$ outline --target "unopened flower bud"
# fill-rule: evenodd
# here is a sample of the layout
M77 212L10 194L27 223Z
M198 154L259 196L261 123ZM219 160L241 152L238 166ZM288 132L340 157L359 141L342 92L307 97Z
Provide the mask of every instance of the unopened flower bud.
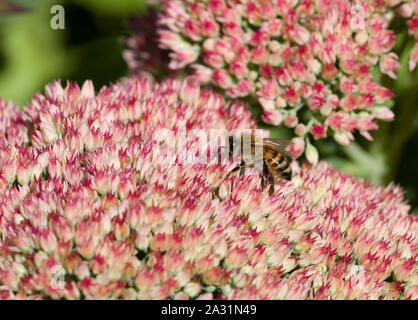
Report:
M316 165L318 162L318 152L316 148L311 144L308 141L306 148L306 156L308 160L311 164Z

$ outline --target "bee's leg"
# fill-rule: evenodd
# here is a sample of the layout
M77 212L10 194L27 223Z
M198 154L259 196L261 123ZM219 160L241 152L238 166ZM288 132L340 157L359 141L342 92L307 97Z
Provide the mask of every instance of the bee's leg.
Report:
M240 177L244 174L246 166L247 166L247 162L250 160L242 160L239 165L238 165L231 170L228 174L227 176L228 176L233 173L234 173L239 170L240 170L240 174L239 175Z
M242 160L239 165L238 165L231 170L222 180L214 190L217 195L219 193L219 189L222 183L229 178L230 175L237 172L239 170L241 170L240 175L240 176L242 175L241 172L246 169L245 168L246 162L243 160ZM232 193L234 181L232 181L231 186L231 191Z
M233 173L234 173L239 170L239 177L242 177L245 172L246 165L246 161L244 160L242 160L239 165L234 168L228 173L227 177L231 176L229 175ZM232 194L234 183L234 181L232 181L231 184L231 192Z
M269 176L268 168L264 160L263 163L263 168L261 176L261 190L264 190L268 182L268 174Z
M261 176L261 190L263 191L267 184L268 180L268 179L263 173Z
M216 155L215 153L211 159L211 161L215 159L216 157L217 159L217 163L220 164L221 162L221 154L220 154L222 150L222 149L226 149L226 147L224 146L220 146L217 150Z
M229 172L226 177L227 178L232 174L236 172L242 168L240 167L242 166L238 165ZM232 180L231 185L231 192L232 194L234 184L234 180Z
M241 169L242 169L243 165L243 161L241 161L240 165L239 165L235 167L229 172L227 176L228 176L233 173Z
M267 183L270 187L268 192L270 197L273 194L274 190L274 178L271 172L269 171L268 166L265 160L263 160L263 171L261 177L261 189L264 190L264 189L267 185Z
M271 196L274 192L274 187L275 183L273 175L269 172L268 178L270 187L269 190L269 196Z

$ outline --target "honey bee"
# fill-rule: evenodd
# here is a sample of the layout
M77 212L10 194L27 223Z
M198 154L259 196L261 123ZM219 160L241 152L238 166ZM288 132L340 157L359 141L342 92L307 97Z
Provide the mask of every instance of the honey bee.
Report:
M274 186L278 181L283 180L291 181L292 177L292 172L289 161L286 157L293 157L286 149L291 142L287 140L272 138L264 138L262 141L262 168L260 176L261 176L261 188L263 191L265 187L269 185L269 196L274 192ZM240 171L240 177L244 174L246 168L254 167L254 160L255 148L259 145L255 143L256 139L253 133L251 136L251 156L246 159L242 151L243 149L244 140L242 136L238 137L230 136L228 138L228 150L229 160L234 159L240 159L240 163L227 174L218 187L232 174ZM240 145L237 145L237 141L241 141ZM225 147L221 147L217 150L219 151Z

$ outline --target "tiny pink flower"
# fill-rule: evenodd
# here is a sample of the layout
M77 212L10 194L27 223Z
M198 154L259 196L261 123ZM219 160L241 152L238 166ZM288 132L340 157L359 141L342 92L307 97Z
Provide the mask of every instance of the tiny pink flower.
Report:
M310 133L312 134L316 141L318 139L327 137L327 130L326 126L320 125L322 124L317 123L310 129Z
M279 125L282 121L282 114L278 111L265 111L264 116L263 114L262 118L264 122L269 123L275 125Z
M400 68L400 63L398 62L398 58L396 54L392 53L391 53L381 57L380 64L380 66L382 73L386 74L391 77L391 78L396 79L396 70Z
M41 248L47 252L51 252L55 250L57 246L57 240L55 236L52 232L48 230L45 230L40 232L40 244Z

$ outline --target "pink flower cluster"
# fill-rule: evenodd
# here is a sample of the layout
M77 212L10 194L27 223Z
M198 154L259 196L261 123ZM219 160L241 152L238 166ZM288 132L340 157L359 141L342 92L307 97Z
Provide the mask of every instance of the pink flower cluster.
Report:
M410 71L414 70L418 61L418 2L417 0L387 0L383 3L380 3L379 7L381 11L379 12L384 12L383 7L388 6L395 12L388 12L388 17L391 18L395 14L405 19L408 27L408 33L415 38L415 43L410 54L409 67ZM387 73L390 76L394 78L396 77L394 73ZM389 64L384 68L389 68L391 64L388 60ZM382 70L383 74L387 72Z
M402 1L396 0L392 0L388 2L394 6L398 6L397 10L400 15L408 20L409 34L415 38L415 44L411 52L410 56L409 67L410 71L413 71L418 63L418 0L406 0Z
M121 38L121 42L127 47L123 52L123 57L127 64L130 72L134 76L145 77L151 79L161 79L167 76L178 78L182 75L180 71L176 70L172 70L168 68L169 57L168 55L169 51L158 48L157 23L157 11L150 9L148 13L145 15L134 16L128 21L127 26L133 35L128 37L126 36Z
M159 36L160 46L171 51L170 69L190 67L194 77L203 83L209 83L223 90L228 97L235 98L255 97L264 110L263 120L269 124L285 126L293 130L296 143L303 146L295 156L303 154L305 145L310 145L309 136L316 140L332 136L339 144L348 145L354 138L353 133L357 130L368 140L372 139L369 131L378 129L377 120L392 121L394 116L391 110L383 105L393 97L392 91L378 83L373 68L395 79L399 66L398 57L392 50L395 44L395 33L388 28L395 11L409 19L409 32L417 37L418 23L418 2L397 0L389 1L309 0L262 0L258 1L238 0L210 0L204 1L162 0L163 12L159 18ZM411 70L415 66L418 56L417 44L411 55Z
M153 152L162 143L153 136L159 128L169 129L174 136L183 122L189 129L234 128L254 128L254 122L243 104L227 104L222 97L189 82L167 81L153 86L148 80L128 79L96 92L91 82L85 82L82 88L70 83L64 88L57 81L47 86L44 95L38 94L22 113L15 110L11 104L0 103L0 269L0 298L5 299L193 299L418 299L417 249L418 217L408 214L409 208L403 201L401 188L394 186L377 188L339 172L322 162L315 169L304 165L290 182L283 181L272 196L260 190L260 179L256 176L229 177L221 186L218 198L212 190L234 165L180 164L165 165L161 154Z
M28 135L28 131L26 127L22 118L22 115L19 111L17 106L10 102L7 102L0 98L0 144L6 145L8 143L16 145L21 145L29 141Z

